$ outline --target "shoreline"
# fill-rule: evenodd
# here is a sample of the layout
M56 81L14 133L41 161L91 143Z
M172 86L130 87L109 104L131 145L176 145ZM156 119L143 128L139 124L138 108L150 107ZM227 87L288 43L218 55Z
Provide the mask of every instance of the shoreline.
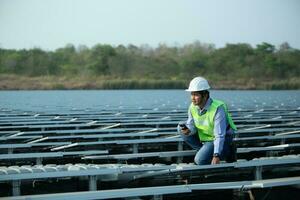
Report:
M0 75L0 90L4 91L7 90L83 90L96 90L101 89L105 90L122 89L184 89L188 86L189 80L167 79L124 79L113 77L68 77L62 76L58 77L52 76L47 76L31 77L12 75ZM288 80L268 80L244 79L234 79L220 80L220 78L216 79L209 79L213 89L218 90L300 90L300 78L296 77Z

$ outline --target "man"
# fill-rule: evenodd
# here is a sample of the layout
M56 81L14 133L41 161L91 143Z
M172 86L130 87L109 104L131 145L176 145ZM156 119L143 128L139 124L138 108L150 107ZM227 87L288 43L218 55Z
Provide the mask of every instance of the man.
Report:
M197 152L193 161L198 165L213 164L219 164L222 159L226 160L228 162L232 162L236 160L236 153L233 144L233 135L236 128L229 113L226 105L224 102L210 98L209 91L210 87L207 80L202 77L196 77L190 82L189 87L186 91L191 92L191 104L188 111L188 120L184 123L179 124L178 129L182 137L187 144L198 151Z

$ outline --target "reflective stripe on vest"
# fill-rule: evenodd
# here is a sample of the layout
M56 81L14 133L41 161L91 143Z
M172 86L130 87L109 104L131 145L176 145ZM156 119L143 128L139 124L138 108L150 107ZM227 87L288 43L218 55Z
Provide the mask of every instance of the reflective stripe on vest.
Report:
M227 107L225 103L221 101L213 99L211 104L205 114L199 115L198 112L198 106L193 105L193 102L190 106L190 113L191 113L194 120L195 127L197 128L198 134L200 141L213 141L214 139L214 117L217 110L219 106L223 106L225 113L227 121L230 126L233 130L237 130L235 125L232 119Z

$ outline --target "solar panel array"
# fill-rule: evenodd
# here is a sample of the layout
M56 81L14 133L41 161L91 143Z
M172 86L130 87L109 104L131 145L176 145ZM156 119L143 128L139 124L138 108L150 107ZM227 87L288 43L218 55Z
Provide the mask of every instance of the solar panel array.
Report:
M238 161L233 163L222 163L218 165L212 165L198 166L193 164L193 158L196 152L188 147L177 133L177 123L186 119L186 109L178 108L173 110L165 108L157 108L153 109L128 107L112 109L107 108L91 110L70 110L35 112L25 112L18 110L2 109L0 113L0 196L10 199L64 199L70 197L74 199L98 199L144 197L152 197L156 199L162 199L191 198L195 191L220 190L232 190L242 192L255 188L264 188L294 185L300 184L300 109L291 107L283 108L236 109L231 111L234 120L238 128L235 140L237 151Z

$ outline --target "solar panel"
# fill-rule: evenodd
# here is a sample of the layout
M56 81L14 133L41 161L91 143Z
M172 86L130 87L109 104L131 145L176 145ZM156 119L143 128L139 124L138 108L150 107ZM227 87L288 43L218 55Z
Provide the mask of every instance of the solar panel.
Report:
M190 193L196 190L234 189L247 188L259 188L298 184L300 172L299 161L300 146L299 139L300 117L299 110L294 108L281 109L277 108L238 109L232 111L233 118L239 128L235 142L238 148L238 161L234 163L222 163L218 165L212 165L198 166L191 163L196 152L188 147L176 132L176 127L179 121L186 119L186 108L172 110L165 108L147 109L130 107L108 108L95 110L71 109L55 110L45 109L43 113L5 110L0 115L0 169L0 186L7 183L11 186L10 191L12 195L21 195L25 187L31 187L21 181L44 181L45 185L49 184L48 179L56 179L57 183L63 182L67 178L72 178L71 184L81 184L85 181L90 192L53 194L46 194L39 196L30 196L30 198L56 198L62 194L61 198L71 197L75 199L93 198L95 193L99 199L104 198L113 193L116 198L136 197L149 195L158 196L167 194ZM210 181L221 174L225 174L233 181L195 184L173 185L185 181L184 177L193 181ZM93 190L102 189L102 185L98 182L107 182L107 190L91 192ZM240 177L247 176L257 180L255 181L239 181ZM139 187L133 188L135 181L140 181ZM33 165L31 159L36 159L37 165ZM267 174L271 179L263 180ZM154 187L143 187L151 183ZM132 189L124 189L131 184ZM109 182L116 184L113 188ZM281 172L276 174L275 169Z

